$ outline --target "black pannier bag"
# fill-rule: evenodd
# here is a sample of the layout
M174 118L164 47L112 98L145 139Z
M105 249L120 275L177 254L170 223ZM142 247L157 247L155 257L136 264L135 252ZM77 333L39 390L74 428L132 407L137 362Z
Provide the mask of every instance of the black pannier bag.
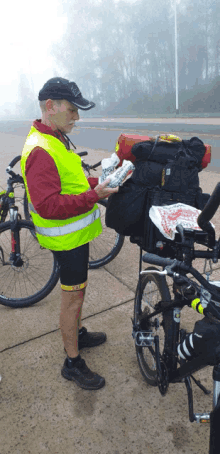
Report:
M107 204L106 215L106 225L114 230L118 233L131 237L131 241L140 243L144 249L150 252L155 251L155 246L156 242L165 240L163 236L149 218L149 210L152 205L160 206L173 204L179 202L202 209L209 198L209 194L203 194L199 184L199 171L202 170L201 162L205 152L205 147L202 141L196 137L191 138L193 139L170 143L164 142L157 142L153 143L149 141L135 144L131 150L136 159L134 160L135 169L131 177L119 188L119 192L110 196Z
M148 189L146 185L140 184L134 181L132 177L131 177L120 187L118 193L110 196L108 200L106 211L106 217L105 221L107 226L113 229L118 233L128 236L134 235L135 236L139 236L143 235L143 227L145 219L145 206Z

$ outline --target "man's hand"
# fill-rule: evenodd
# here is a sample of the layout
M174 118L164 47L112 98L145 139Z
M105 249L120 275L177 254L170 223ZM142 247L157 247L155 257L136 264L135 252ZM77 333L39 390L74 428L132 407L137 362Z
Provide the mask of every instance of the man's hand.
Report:
M110 188L106 186L110 183L110 178L108 178L102 183L97 185L94 189L98 195L100 199L105 198L114 193L118 192L119 188L120 187Z

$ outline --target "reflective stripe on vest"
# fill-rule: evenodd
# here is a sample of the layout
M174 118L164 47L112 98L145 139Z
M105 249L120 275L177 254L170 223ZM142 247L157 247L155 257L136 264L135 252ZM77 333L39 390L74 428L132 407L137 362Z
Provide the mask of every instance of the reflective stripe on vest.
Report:
M100 217L100 212L99 208L94 211L94 212L83 218L74 222L64 226L47 228L43 227L39 227L35 225L35 229L38 234L49 237L53 237L65 235L74 232L81 230L91 224Z
M35 213L36 214L38 214L34 207L32 203L28 203L29 211L31 211Z

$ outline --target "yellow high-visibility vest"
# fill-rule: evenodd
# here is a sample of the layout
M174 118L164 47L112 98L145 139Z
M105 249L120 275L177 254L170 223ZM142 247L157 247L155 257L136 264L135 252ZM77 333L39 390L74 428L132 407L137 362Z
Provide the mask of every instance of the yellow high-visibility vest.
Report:
M82 169L81 158L71 150L67 150L64 144L58 139L48 134L41 134L33 125L27 138L22 152L21 167L29 204L29 209L35 228L38 241L43 247L53 250L70 250L80 246L89 242L99 235L102 231L102 227L100 219L100 212L97 203L89 212L63 220L49 219L42 218L36 211L33 206L28 189L25 172L26 162L29 155L36 146L43 148L53 159L57 168L61 182L61 194L72 194L77 195L86 192L90 187Z

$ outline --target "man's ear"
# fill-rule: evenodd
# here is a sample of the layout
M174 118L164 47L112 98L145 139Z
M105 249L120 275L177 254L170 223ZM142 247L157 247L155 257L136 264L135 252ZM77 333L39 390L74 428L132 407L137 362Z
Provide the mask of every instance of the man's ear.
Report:
M47 99L45 105L46 107L46 111L49 113L55 113L54 111L54 107L57 105L52 101L54 100L48 99Z

